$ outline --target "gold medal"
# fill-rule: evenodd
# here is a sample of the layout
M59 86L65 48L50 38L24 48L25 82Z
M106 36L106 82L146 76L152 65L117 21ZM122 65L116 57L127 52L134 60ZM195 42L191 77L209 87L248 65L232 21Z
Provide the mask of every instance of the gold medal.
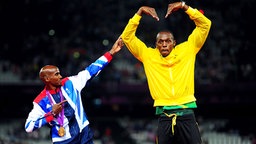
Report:
M58 131L59 136L61 136L61 137L65 135L65 130L63 126L61 126Z

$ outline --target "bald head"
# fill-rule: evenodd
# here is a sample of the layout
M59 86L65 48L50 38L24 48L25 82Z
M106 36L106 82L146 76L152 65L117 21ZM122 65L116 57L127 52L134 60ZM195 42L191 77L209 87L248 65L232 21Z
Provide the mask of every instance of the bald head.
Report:
M53 65L47 65L43 67L42 67L39 73L39 76L41 80L45 82L45 78L56 71L57 69L58 71L58 67L57 67Z
M172 39L174 39L174 37L172 33L173 32L171 32L167 30L163 30L165 31L161 31L157 34L156 39L157 40L163 36L163 35L168 37Z
M61 75L58 67L53 65L45 65L47 66L42 67L39 73L39 76L41 80L45 83L47 89L55 89L61 86L62 77Z

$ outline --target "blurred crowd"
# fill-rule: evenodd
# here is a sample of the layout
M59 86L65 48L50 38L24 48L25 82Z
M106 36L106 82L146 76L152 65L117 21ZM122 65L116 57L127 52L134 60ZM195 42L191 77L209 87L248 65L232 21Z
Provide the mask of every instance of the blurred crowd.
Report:
M157 119L133 118L125 117L119 118L115 118L96 118L91 122L94 133L95 134L94 141L95 144L155 144ZM255 134L250 133L243 136L235 127L232 129L228 129L225 131L223 131L229 121L225 119L200 119L199 122L200 128L202 135L202 139L204 144L256 144ZM26 133L23 129L24 124L24 120L18 119L14 119L0 124L0 144L47 144L51 143L49 134L49 130L46 126L31 133Z
M38 74L40 67L46 64L54 64L59 66L63 76L74 74L96 59L111 47L113 43L121 33L129 19L137 10L142 5L148 5L156 8L160 18L163 18L158 22L151 18L143 18L141 22L144 26L138 30L138 36L146 41L147 45L154 46L156 33L161 29L170 29L174 34L178 43L183 41L188 35L193 30L194 26L183 12L174 13L169 19L163 19L165 14L168 2L167 0L159 1L155 0L141 1L124 1L112 0L96 1L64 0L60 1L44 0L25 0L23 1L17 1L20 6L15 6L10 2L2 2L1 10L4 19L1 23L2 34L4 34L1 40L0 67L0 83L13 83L38 82ZM252 42L254 37L250 37L255 31L253 28L255 22L249 22L252 8L255 4L255 0L246 0L242 1L236 0L217 1L205 0L203 1L188 1L187 4L204 11L207 16L212 20L213 25L208 38L197 58L196 67L196 83L202 84L244 82L251 82L256 80L255 73L255 62L252 51L256 44ZM145 83L145 77L142 64L139 62L124 48L120 53L116 55L109 67L105 69L95 82L102 82L106 80L121 83Z

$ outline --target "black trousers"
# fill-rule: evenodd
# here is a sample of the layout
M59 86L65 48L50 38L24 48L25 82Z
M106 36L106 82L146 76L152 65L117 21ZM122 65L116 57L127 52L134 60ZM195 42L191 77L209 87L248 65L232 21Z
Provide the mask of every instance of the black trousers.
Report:
M199 129L198 124L196 121L194 112L193 112L189 114L185 114L181 116L178 115L176 118L176 125L173 124L173 117L175 120L175 116L168 117L168 116L163 115L158 118L158 123L157 138L156 143L159 144L202 144L201 134L200 133Z

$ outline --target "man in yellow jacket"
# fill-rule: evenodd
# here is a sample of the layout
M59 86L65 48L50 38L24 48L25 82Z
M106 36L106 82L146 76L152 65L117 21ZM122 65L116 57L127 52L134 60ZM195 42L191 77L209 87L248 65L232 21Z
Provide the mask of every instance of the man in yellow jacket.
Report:
M143 63L144 68L150 92L151 95L154 101L154 107L156 107L156 113L159 117L157 136L156 140L158 144L201 144L202 142L200 133L198 127L193 109L197 108L196 99L194 95L194 74L196 55L202 47L206 40L211 26L211 21L196 9L189 6L184 1L178 2L170 3L165 17L166 18L171 14L179 10L183 10L195 24L195 28L189 36L186 41L185 41L177 45L172 32L168 31L160 31L156 37L156 48L149 47L135 35L143 14L151 16L159 22L159 18L154 8L146 6L140 7L136 14L130 19L121 36L124 43L129 50L137 59Z

